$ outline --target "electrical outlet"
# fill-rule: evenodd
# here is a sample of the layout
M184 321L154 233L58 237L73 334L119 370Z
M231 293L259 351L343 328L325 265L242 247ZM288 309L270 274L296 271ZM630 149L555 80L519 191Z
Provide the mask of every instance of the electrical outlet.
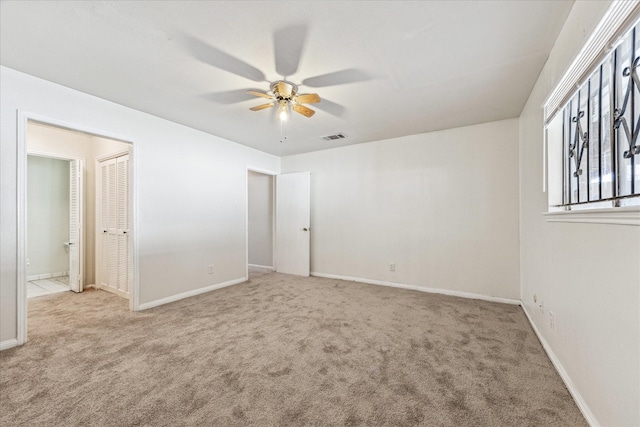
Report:
M396 267L395 263L390 263L389 266L389 271L395 271Z
M208 274L213 274L214 272L214 267L213 265L209 265L208 268Z
M549 315L550 329L552 329L553 330L555 325L554 322L554 313L551 311L549 311Z
M541 314L545 313L544 312L544 303L542 300L539 305L539 309Z
M533 298L534 303L537 303L537 294L535 294L534 293Z

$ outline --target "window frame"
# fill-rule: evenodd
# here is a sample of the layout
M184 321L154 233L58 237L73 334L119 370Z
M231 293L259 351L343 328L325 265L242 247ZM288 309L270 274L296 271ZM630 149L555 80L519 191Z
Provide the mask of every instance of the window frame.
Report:
M555 88L551 91L543 106L544 123L543 136L543 191L548 193L548 208L544 218L550 222L579 222L635 225L640 226L640 192L636 177L640 164L632 157L630 169L627 173L631 182L628 195L618 193L617 175L622 173L616 164L627 134L614 112L617 106L613 102L617 90L622 89L623 97L626 88L616 88L616 81L623 82L626 77L632 94L640 88L632 74L616 78L616 72L623 70L613 62L622 43L632 39L637 43L640 26L640 4L636 2L613 1L603 18ZM611 151L609 165L612 175L611 197L605 198L602 191L603 177L607 170L603 165L602 132L604 128L610 129L608 137ZM609 108L605 110L602 83L606 78L610 95ZM634 105L632 95L630 113L640 123L639 107ZM630 60L631 65L640 51L632 42ZM571 184L586 190L587 198L570 189ZM597 125L597 137L583 140L583 136L590 135ZM589 168L589 163L597 160L597 173ZM592 105L592 95L597 90L598 103ZM590 110L597 105L597 117L591 117ZM597 88L591 88L593 76L597 76ZM592 186L597 189L597 197L590 197ZM583 114L571 115L571 108L575 108ZM635 133L635 123L631 124L631 133ZM574 167L579 174L571 177ZM560 132L558 121L559 116L562 122ZM602 72L605 64L609 74ZM581 162L576 161L578 155L583 157ZM577 135L576 131L581 128L582 135ZM594 176L598 179L598 183L592 182ZM579 98L587 96L586 102ZM640 159L640 152L634 155ZM603 121L606 116L609 123Z

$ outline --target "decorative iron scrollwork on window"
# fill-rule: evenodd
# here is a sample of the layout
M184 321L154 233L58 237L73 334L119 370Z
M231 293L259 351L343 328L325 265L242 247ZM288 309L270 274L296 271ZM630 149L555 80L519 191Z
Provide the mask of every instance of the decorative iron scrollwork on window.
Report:
M588 132L583 132L580 119L584 116L584 111L579 111L577 116L572 117L572 122L576 123L575 128L575 137L573 142L569 146L569 156L574 159L576 169L572 176L579 177L582 173L581 165L583 156L585 149L588 149ZM581 139L582 144L579 143Z
M627 159L631 158L635 155L640 153L640 147L637 143L638 136L640 133L640 120L636 120L636 124L632 133L625 117L624 116L628 107L630 96L634 83L637 88L640 88L640 79L637 73L637 69L640 64L640 57L636 57L630 67L625 67L621 74L625 77L632 77L628 80L622 107L614 109L614 129L618 130L621 124L622 124L628 145L629 145L629 149L623 153L623 157Z
M622 37L617 45L589 75L567 102L563 109L563 184L562 205L570 209L572 205L606 201L612 201L612 206L620 205L617 201L631 198L640 199L640 23ZM631 203L624 200L623 205Z

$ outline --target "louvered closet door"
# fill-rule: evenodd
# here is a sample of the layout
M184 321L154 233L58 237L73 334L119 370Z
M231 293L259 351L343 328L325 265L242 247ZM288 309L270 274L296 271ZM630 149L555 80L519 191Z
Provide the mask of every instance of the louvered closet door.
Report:
M113 292L128 298L132 279L130 239L129 162L129 155L100 162L100 192L101 200L100 218L101 224L100 228L102 240L100 246L101 254L99 258L101 262L99 284L100 288Z
M128 294L129 290L129 282L128 278L129 268L129 205L128 201L129 199L128 191L129 185L129 156L123 156L116 159L117 173L116 204L117 245L117 287L120 292Z
M83 283L83 270L82 266L83 262L83 243L81 238L82 234L82 208L83 204L82 189L82 180L83 162L79 160L73 160L69 162L70 170L70 199L69 210L70 214L69 229L69 282L71 290L75 292L81 292Z

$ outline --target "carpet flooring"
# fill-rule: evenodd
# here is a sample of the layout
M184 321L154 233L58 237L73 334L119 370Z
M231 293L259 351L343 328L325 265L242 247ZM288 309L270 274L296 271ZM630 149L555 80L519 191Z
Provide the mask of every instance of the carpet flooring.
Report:
M516 306L322 278L304 278L274 273L253 276L248 282L137 313L128 311L128 301L103 291L57 294L29 300L29 343L0 353L0 424L4 426L256 426L587 426L585 421L542 348L520 307Z

